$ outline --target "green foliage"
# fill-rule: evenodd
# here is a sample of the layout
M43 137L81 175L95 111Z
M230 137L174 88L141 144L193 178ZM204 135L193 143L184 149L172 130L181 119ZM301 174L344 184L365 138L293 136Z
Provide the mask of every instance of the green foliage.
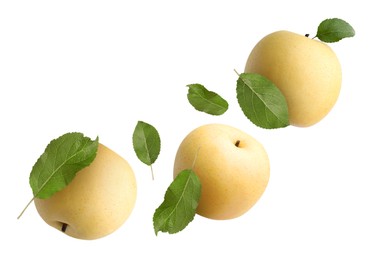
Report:
M227 111L228 107L228 102L219 95L217 93L207 90L203 85L199 84L191 84L186 86L189 87L187 98L188 97L189 102L196 110L207 113L211 115L222 115Z
M35 197L43 199L49 198L56 192L61 190L71 182L75 176L77 172L89 165L95 158L98 147L98 137L94 141L80 133L67 133L51 141L33 167L31 172L29 181Z
M316 36L321 41L330 43L339 41L340 40L347 37L352 37L356 34L352 26L344 20L336 18L331 18L333 19L327 19L321 22L318 28Z
M270 129L285 127L289 125L288 107L285 98L279 89L268 79L261 75L253 73L243 73L239 75L236 89L238 102L243 112L249 120L259 127Z
M133 147L138 158L141 161L145 164L150 166L156 161L160 152L161 146L161 142L159 134L155 127L147 123L142 121L138 121L138 122L133 133L132 139L133 143ZM154 178L153 172L151 167L152 176L153 180Z
M159 231L166 232L170 234L176 233L184 229L194 218L201 194L201 184L196 174L192 170L188 169L180 172L168 188L165 194L164 201L156 210L153 216L153 223L156 236Z
M76 175L77 172L91 164L91 162L95 159L98 147L98 136L94 141L80 133L75 132L73 133L67 133L51 141L47 146L43 154L38 159L34 165L30 174L29 181L34 196L19 216L18 219L35 198L46 199L67 186L73 179Z

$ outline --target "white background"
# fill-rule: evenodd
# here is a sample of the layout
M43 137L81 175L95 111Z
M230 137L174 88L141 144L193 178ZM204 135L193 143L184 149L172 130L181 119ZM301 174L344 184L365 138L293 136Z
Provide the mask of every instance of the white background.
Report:
M324 1L320 3L295 1L177 1L20 1L0 1L0 107L1 123L0 170L1 176L0 259L19 259L29 257L40 259L161 259L331 259L372 259L372 228L371 113L371 15L363 1ZM266 34L283 29L313 36L322 19L340 17L355 27L356 36L330 45L338 55L343 69L343 83L341 93L337 103L329 115L317 125L307 128L288 127L280 130L266 130L255 127L242 113L235 98L236 69L242 72L251 49ZM138 198L134 211L126 223L114 233L104 238L92 241L83 241L66 236L44 223L32 204L20 220L15 219L32 196L28 181L31 168L50 140L70 131L79 131L92 138L99 136L100 141L124 157L135 171L138 187ZM189 131L201 125L215 122L224 123L244 130L262 143L270 156L271 178L267 189L260 201L247 213L239 218L227 221L214 221L199 216L183 231L174 235L160 233L155 237L152 225L153 212L163 200L164 192L172 180L173 160L179 144ZM155 181L151 180L150 168L140 162L135 155L131 144L132 132L138 120L145 121L157 127L162 139L162 151L154 165ZM219 118L195 111L187 101L185 84L200 83L224 96L230 104L228 112Z

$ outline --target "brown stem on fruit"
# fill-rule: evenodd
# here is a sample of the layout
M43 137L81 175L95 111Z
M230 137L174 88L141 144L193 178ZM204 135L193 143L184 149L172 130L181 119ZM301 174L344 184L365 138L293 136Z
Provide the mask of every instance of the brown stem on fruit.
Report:
M309 34L305 34L305 37L309 37Z
M62 223L61 231L65 233L66 230L68 225L67 223Z
M240 143L240 140L238 140L235 142L235 146L238 147L239 147Z

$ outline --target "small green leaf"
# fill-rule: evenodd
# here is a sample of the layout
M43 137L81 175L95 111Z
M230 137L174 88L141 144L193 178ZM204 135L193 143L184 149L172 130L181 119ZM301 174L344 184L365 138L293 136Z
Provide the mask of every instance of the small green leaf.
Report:
M356 34L352 26L344 20L336 18L331 18L333 19L327 19L321 22L319 26L318 27L317 33L315 37L318 37L319 40L330 43L339 41L340 40L347 37L352 37Z
M153 216L153 223L156 236L160 230L162 232L167 232L170 234L176 233L184 229L194 218L201 194L201 184L199 179L195 173L192 170L188 169L180 172L170 185L166 191L163 203L157 208Z
M261 75L253 73L241 73L237 81L237 96L238 102L243 112L249 120L259 127L270 129L285 127L289 125L288 107L285 98L279 89L268 79Z
M199 84L191 84L186 86L189 87L188 94L187 96L190 104L197 110L203 112L213 115L221 115L227 111L228 107L228 102L219 95L217 93L207 90L203 85Z
M75 176L77 172L89 165L95 158L98 147L98 137L94 141L80 133L67 133L51 141L33 167L31 172L29 181L35 197L43 199L49 198L56 192L61 190L70 183Z
M155 127L147 123L142 121L138 121L132 136L133 146L136 154L139 160L145 164L151 166L152 177L154 180L154 173L153 175L152 165L157 159L160 152L161 144L160 137L158 132Z
M95 159L98 147L98 137L94 141L80 133L75 132L73 133L67 133L51 141L47 146L43 154L38 159L34 165L30 174L29 180L34 196L19 216L18 219L35 198L46 199L67 186L73 179L76 176L77 172L91 164L91 162Z

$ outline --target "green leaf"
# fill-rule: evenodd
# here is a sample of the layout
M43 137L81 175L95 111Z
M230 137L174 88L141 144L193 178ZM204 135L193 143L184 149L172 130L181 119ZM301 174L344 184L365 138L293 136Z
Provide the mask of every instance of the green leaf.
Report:
M344 38L348 37L352 37L356 34L352 26L344 20L336 18L331 18L333 19L327 19L321 22L319 26L318 27L317 33L315 37L318 37L319 40L330 43L332 42L336 42Z
M138 121L132 136L133 146L136 154L139 160L145 164L151 166L152 178L154 179L153 171L152 169L152 165L157 159L160 152L161 144L160 137L158 132L155 127L147 123L142 121Z
M98 137L94 141L80 133L75 132L73 133L67 133L51 141L47 146L43 154L38 159L34 165L30 174L29 181L34 196L18 217L20 217L35 198L46 199L67 186L73 179L76 175L77 172L91 164L91 162L95 159L98 147Z
M207 90L203 85L199 84L191 84L186 86L189 87L188 94L187 96L190 104L197 110L203 112L213 115L221 115L227 111L228 107L228 102L219 95L217 93Z
M35 197L43 199L49 198L56 192L61 190L71 182L75 176L77 172L89 165L95 158L98 147L98 137L94 141L80 133L68 133L63 135L58 138L51 141L46 148L43 154L39 158L33 167L29 179L32 190Z
M261 75L253 73L241 73L237 81L237 96L238 102L243 112L249 120L259 127L270 129L285 127L289 125L288 107L285 98L279 89L268 79Z
M192 170L188 169L180 172L170 185L166 191L163 203L157 208L153 216L153 223L156 236L159 231L166 232L173 234L183 230L194 218L201 194L201 184L196 174Z

